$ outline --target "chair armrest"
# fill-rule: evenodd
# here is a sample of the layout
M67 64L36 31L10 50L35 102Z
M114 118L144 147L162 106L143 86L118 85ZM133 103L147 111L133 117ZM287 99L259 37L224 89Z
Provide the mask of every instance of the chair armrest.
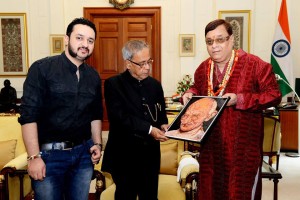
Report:
M108 187L113 184L113 182L112 177L110 173L101 171L102 164L104 153L104 151L102 151L102 155L98 164L94 165L94 170L96 170L104 176L105 185L106 187L104 188Z
M96 189L95 195L95 199L98 200L100 197L101 193L105 190L106 186L105 177L99 170L95 169L94 170L92 179L95 179L96 177L95 191Z
M3 168L1 171L1 173L4 177L3 184L2 186L5 191L4 193L5 197L5 199L8 199L9 193L9 187L8 180L8 176L12 177L16 176L19 177L20 185L20 199L23 198L24 191L23 184L24 177L27 173L27 153L25 152L7 163Z
M186 154L182 156L180 161L177 173L177 181L180 182L182 187L185 187L186 183L186 180L189 175L193 173L199 173L199 165L198 161L194 158L193 159L192 155L190 155Z
M10 161L5 165L1 171L6 168L14 168L15 170L24 169L26 168L27 164L27 154L25 151L24 153L18 156Z
M112 179L111 174L106 172L103 172L94 168L94 170L92 180L95 179L96 179L95 190L96 190L95 195L96 193L96 200L98 199L103 191L114 183Z
M200 167L198 161L194 158L198 158L199 156L199 152L195 153L187 151L186 151L182 153L181 161L179 162L183 161L186 163L182 170L181 179L181 185L184 189L186 198L188 200L193 199L197 199L197 190L199 171ZM184 159L186 160L188 161L184 161Z
M102 161L104 153L102 150L102 155L98 164L94 165L94 171L93 175L92 180L96 178L96 182L95 186L96 192L95 191L96 196L96 200L97 200L100 198L100 194L108 187L113 184L113 181L110 173L101 171Z
M188 183L187 178L193 174L198 174L199 172L199 166L191 165L184 167L181 172L180 177L181 181L179 182L181 182L181 186L184 187L186 187L184 186Z
M197 197L198 179L199 173L197 172L192 172L194 173L190 173L187 177L186 179L185 192L186 198L187 200L190 199L198 199Z

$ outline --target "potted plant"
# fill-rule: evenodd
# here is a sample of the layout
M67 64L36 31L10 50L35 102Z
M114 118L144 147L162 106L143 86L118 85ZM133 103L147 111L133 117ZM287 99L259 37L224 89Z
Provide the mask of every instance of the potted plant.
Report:
M184 75L182 79L177 83L177 90L175 95L173 95L173 101L179 101L179 99L185 91L189 89L193 83L192 78L191 76L187 74L188 75Z

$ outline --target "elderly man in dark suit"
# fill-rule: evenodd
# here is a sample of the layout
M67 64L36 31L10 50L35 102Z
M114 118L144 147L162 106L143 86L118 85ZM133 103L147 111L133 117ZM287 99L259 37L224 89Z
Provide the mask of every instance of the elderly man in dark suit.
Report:
M158 177L160 165L160 141L168 140L164 133L168 126L168 122L165 109L164 94L161 84L156 80L149 76L153 60L150 56L150 49L147 43L137 40L133 40L126 43L122 50L123 56L127 70L121 74L111 78L105 81L105 92L104 92L110 125L109 132L109 136L103 159L103 163L102 170L111 173L116 186L115 200L136 200L137 195L142 200L157 200L158 181Z

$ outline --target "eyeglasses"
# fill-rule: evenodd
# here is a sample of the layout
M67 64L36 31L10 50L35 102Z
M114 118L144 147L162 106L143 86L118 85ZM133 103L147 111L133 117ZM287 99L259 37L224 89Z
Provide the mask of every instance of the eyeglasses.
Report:
M210 46L214 44L215 41L217 43L215 44L220 44L224 43L224 42L229 40L230 36L231 35L229 35L225 37L221 37L214 39L208 39L205 41L208 46Z
M152 64L154 60L151 58L147 61L142 62L138 63L137 63L133 61L128 59L128 61L129 61L134 64L139 66L141 68L145 67L147 65L152 66Z

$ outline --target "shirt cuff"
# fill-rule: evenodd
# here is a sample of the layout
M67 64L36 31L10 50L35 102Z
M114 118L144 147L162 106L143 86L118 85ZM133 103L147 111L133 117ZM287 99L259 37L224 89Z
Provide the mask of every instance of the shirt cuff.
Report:
M152 124L149 129L149 133L147 134L150 134L152 130Z

